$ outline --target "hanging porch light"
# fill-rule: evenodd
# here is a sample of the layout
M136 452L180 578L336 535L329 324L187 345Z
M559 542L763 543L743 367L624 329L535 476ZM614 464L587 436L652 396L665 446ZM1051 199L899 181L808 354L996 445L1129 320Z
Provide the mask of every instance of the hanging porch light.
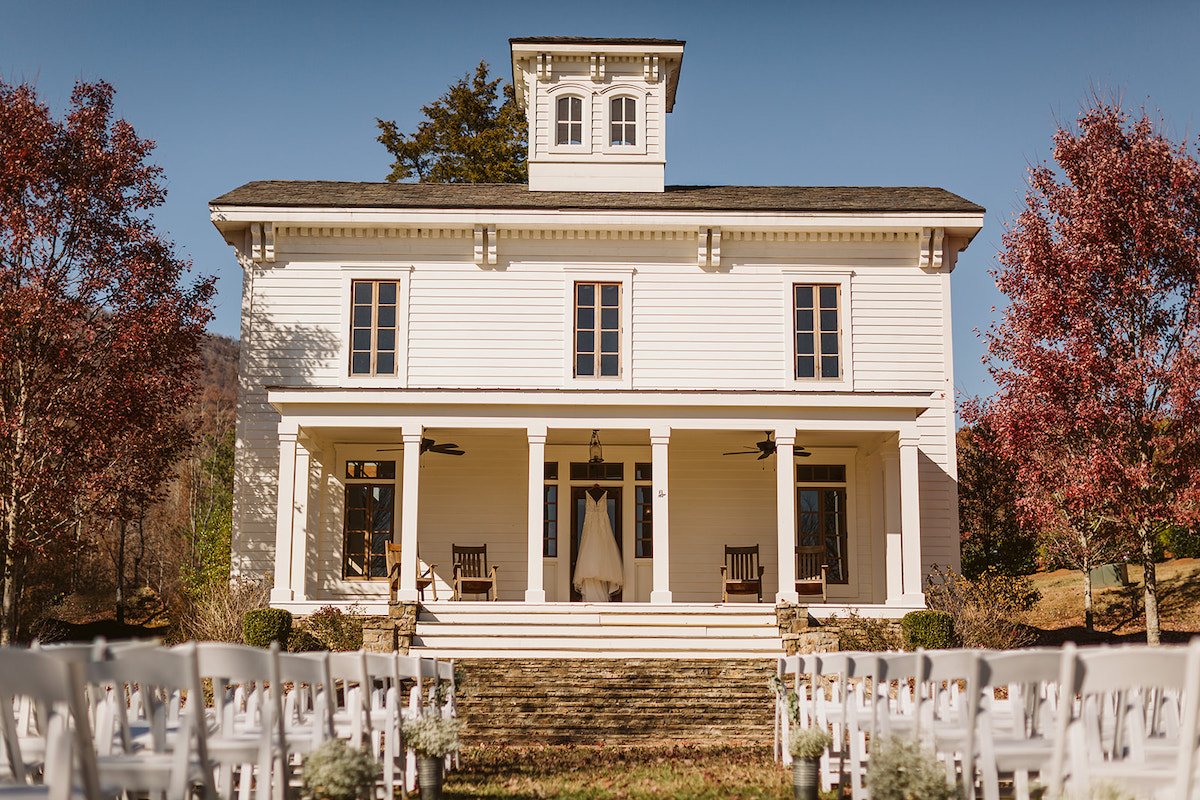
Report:
M599 439L597 430L593 430L591 436L589 447L589 462L594 464L603 462L602 447L601 443Z

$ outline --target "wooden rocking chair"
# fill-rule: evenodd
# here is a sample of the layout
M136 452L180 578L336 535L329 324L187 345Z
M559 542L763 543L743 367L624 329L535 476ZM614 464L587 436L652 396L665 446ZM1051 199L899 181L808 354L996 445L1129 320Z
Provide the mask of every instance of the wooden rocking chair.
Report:
M486 545L476 546L461 546L453 545L452 549L453 555L453 584L454 588L453 601L461 600L463 594L491 594L491 600L496 601L498 597L496 578L497 566L488 567Z
M819 597L821 603L827 602L827 585L828 567L824 562L824 555L823 548L797 547L796 590L802 601L806 597L814 599Z
M750 594L757 595L757 602L762 603L762 578L766 568L759 564L759 545L734 547L725 546L725 564L720 567L722 580L723 598L722 602L728 602L729 594Z
M397 594L400 584L401 544L388 542L385 545L386 566L388 575L390 602L395 603L397 599ZM424 592L426 588L432 588L433 600L437 601L437 591L434 579L434 570L437 564L429 564L422 573L419 557L418 556L417 569L417 588L421 602L425 602Z

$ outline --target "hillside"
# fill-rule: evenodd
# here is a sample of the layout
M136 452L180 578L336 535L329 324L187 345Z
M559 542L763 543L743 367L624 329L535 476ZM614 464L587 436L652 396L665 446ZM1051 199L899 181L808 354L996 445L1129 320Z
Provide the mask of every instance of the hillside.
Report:
M1130 565L1128 569L1131 586L1094 591L1095 630L1089 633L1085 627L1082 593L1082 578L1079 572L1065 569L1031 575L1035 587L1042 593L1041 599L1026 619L1026 623L1042 631L1037 644L1056 644L1069 640L1081 643L1106 642L1136 642L1145 640L1143 602L1142 567ZM1158 564L1156 570L1163 642L1183 642L1200 633L1200 559L1172 559Z

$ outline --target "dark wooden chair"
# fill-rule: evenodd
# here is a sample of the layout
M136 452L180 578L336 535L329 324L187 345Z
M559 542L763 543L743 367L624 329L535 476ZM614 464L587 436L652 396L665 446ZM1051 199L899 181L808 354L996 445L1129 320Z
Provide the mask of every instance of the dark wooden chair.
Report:
M765 569L759 562L759 545L733 547L725 546L725 564L720 567L723 591L723 602L728 602L729 594L752 594L757 596L757 602L762 603L762 579Z
M463 594L490 594L493 601L498 599L496 571L498 567L494 565L489 568L487 561L487 545L475 546L460 546L454 545L452 549L453 555L453 584L454 588L453 601L461 600Z
M827 583L828 567L825 563L823 548L797 547L796 590L802 601L806 598L820 598L821 603L827 602Z
M397 543L387 542L385 546L386 565L388 574L390 602L395 604L400 583L401 546ZM434 574L435 564L429 564L423 572L421 569L420 562L418 557L417 568L417 579L416 584L420 599L423 603L425 598L424 593L426 588L432 588L433 600L437 601L437 590L434 581Z

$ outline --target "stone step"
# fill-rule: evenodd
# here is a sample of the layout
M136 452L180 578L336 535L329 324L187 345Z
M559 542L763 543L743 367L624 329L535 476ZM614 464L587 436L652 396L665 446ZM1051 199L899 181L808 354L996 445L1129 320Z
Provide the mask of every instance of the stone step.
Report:
M459 688L459 712L465 723L463 737L469 743L643 743L691 740L718 743L771 743L774 733L774 701L767 682L777 667L774 659L733 660L575 659L468 659L458 662L463 677Z

